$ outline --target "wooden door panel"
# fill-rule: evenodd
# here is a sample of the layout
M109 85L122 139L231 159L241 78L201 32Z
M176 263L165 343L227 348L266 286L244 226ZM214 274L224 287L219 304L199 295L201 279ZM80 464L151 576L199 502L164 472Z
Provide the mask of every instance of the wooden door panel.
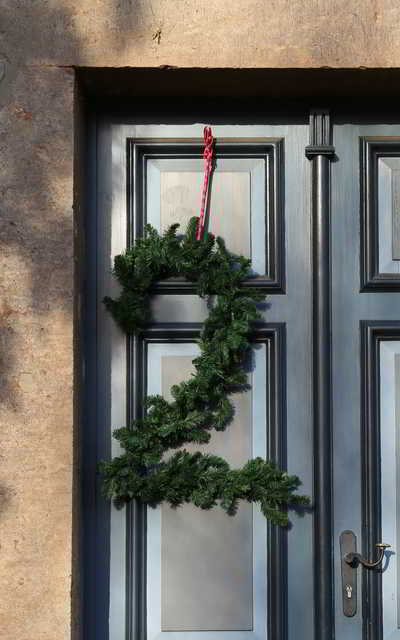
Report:
M266 524L258 509L246 504L241 504L235 517L229 516L218 507L209 512L200 510L189 504L175 510L166 505L147 511L147 621L148 637L179 638L184 633L203 640L217 635L227 639L231 630L237 638L260 638L266 625L266 610L261 603L266 601L267 573L267 537ZM234 466L240 466L252 456L266 456L267 415L266 410L266 345L261 345L254 353L254 371L250 374L252 391L235 397L235 419L225 433L213 433L209 444L201 446L189 445L185 449L207 451L223 456ZM148 345L148 393L153 394L161 393L168 399L171 385L188 378L193 368L190 360L198 355L198 346L192 343L180 344L157 343Z
M399 338L400 301L397 294L398 280L395 251L396 215L396 155L398 151L400 126L342 124L334 127L334 140L338 161L332 165L332 272L333 442L336 632L342 640L385 640L398 637L397 605L396 511L393 507L397 489L397 473L395 465L396 441L394 423L396 397L393 347ZM358 549L369 560L376 556L375 543L383 541L392 545L393 550L387 552L382 571L359 568L357 572L358 588L357 613L353 619L343 616L340 558L337 538L344 529L351 529L356 534Z
M398 138L389 135L373 136L366 135L359 138L361 163L360 169L361 185L361 247L362 267L361 271L362 285L365 290L379 290L393 291L400 290L399 211L399 183L400 143Z
M381 500L382 540L390 541L392 548L387 551L385 560L383 564L382 583L383 621L383 638L400 638L400 600L399 587L400 567L399 563L400 521L400 441L400 340L384 340L380 344L379 359L380 380L379 384L380 412L379 419L381 471Z
M252 259L253 272L258 275L257 285L272 291L282 291L285 285L283 187L283 141L275 138L225 138L221 136L215 145L214 169L211 178L209 203L206 219L206 226L213 234L222 236L230 250ZM190 218L198 214L204 177L203 142L196 140L182 138L182 132L178 139L128 139L128 209L130 213L130 234L132 239L143 232L144 224L149 223L158 230L164 230L171 224L179 222L183 232ZM181 293L191 288L189 283L181 283L180 287L175 283L175 289ZM172 283L160 283L160 291L174 288Z
M90 640L149 640L161 636L217 639L242 638L285 640L311 640L313 628L312 514L290 512L291 528L285 532L268 525L256 509L243 504L237 520L218 512L197 512L189 505L175 512L163 507L154 511L134 504L119 512L111 504L109 512L91 523L88 547L105 550L96 567L97 578L88 590L88 608L92 613L93 626L88 632ZM301 477L305 494L312 494L311 331L309 168L304 156L308 126L304 123L297 125L214 125L213 132L220 144L211 204L216 206L228 247L251 255L261 276L256 282L272 294L263 308L263 321L254 334L253 388L242 407L243 414L251 413L252 435L244 431L239 439L232 424L225 434L214 434L209 448L240 462L250 455L264 455ZM142 231L147 220L160 229L175 217L175 194L182 219L195 213L195 203L200 201L202 166L202 125L123 125L106 121L98 125L96 198L92 221L99 258L92 265L92 286L96 293L96 318L87 339L93 342L93 396L101 409L92 418L88 437L99 442L91 452L93 468L96 460L118 453L111 432L141 412L141 399L146 389L165 391L174 375L186 375L188 362L178 365L174 358L189 358L207 311L206 303L193 296L190 283L160 287L152 303L155 324L140 337L127 342L100 304L104 295L115 295L117 290L111 271L113 258ZM151 349L165 350L164 387L162 378L160 353L157 362L148 360ZM213 548L207 558L207 536L227 544ZM182 549L189 562L179 564L175 556ZM95 508L104 503L98 482ZM197 610L194 604L199 591L206 594ZM96 619L98 602L103 603L104 614ZM217 221L211 210L211 231ZM185 606L178 603L185 596Z
M214 234L222 236L232 251L252 258L255 273L265 274L265 171L262 162L235 159L229 160L221 159L213 171L210 193L208 223ZM190 218L199 214L199 205L204 179L204 162L200 159L185 159L153 160L148 163L147 176L147 221L159 230L164 231L172 224L179 222L181 226L180 232L185 230ZM257 241L264 238L260 246Z

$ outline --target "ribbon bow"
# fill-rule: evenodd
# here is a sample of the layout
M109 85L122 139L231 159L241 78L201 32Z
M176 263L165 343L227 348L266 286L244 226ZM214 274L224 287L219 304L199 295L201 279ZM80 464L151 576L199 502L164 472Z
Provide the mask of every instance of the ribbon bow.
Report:
M204 142L205 146L204 151L204 180L202 194L200 217L198 219L196 239L201 240L204 233L204 217L208 193L209 180L212 170L213 148L214 140L212 134L211 127L204 127Z

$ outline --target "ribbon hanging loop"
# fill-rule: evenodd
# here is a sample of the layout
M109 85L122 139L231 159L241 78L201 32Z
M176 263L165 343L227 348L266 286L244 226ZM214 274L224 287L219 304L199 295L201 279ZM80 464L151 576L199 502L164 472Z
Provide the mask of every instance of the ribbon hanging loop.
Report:
M213 139L211 127L204 127L204 142L205 146L204 151L204 178L201 205L200 216L198 219L196 239L201 240L204 234L205 214L206 206L208 201L209 181L213 166L213 153L214 139Z

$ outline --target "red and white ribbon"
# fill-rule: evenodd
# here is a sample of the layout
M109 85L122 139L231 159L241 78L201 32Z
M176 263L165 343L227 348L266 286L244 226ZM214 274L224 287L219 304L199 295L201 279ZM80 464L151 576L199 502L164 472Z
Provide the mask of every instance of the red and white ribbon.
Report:
M213 148L214 140L212 134L211 127L204 127L204 141L205 145L204 154L204 180L202 194L200 217L198 219L196 239L201 240L204 233L205 213L208 196L209 178L212 171Z

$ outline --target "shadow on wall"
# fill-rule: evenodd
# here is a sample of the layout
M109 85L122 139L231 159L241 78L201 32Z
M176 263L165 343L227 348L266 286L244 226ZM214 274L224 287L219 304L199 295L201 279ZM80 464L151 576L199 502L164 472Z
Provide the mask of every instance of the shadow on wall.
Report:
M74 212L72 175L74 170L74 110L75 74L66 57L63 68L44 62L24 64L22 49L30 49L32 57L43 58L46 54L44 47L50 33L62 50L64 36L78 56L84 56L85 39L73 28L74 20L67 7L58 0L56 9L41 3L7 3L2 9L2 33L9 37L9 46L0 48L0 61L4 62L5 74L0 80L0 115L2 134L0 140L0 265L0 415L1 433L0 468L0 522L1 530L0 587L7 611L6 636L11 637L47 639L70 635L71 604L68 595L71 591L76 599L77 563L71 576L71 547L73 556L78 546L76 525L71 538L71 485L73 408L74 282L77 260L76 230L79 207ZM78 604L72 602L74 627L79 624ZM69 26L66 36L63 30L67 22Z
M16 8L14 2L3 8L2 28L7 34L10 47L0 54L5 73L0 82L0 103L3 128L1 143L1 212L0 243L3 279L0 288L0 365L1 369L0 402L13 412L36 413L38 404L47 417L55 411L65 389L65 375L71 365L71 324L73 308L72 287L74 267L73 219L71 186L73 139L72 105L74 86L74 70L69 67L69 52L73 51L74 59L87 58L85 37L76 26L88 11L96 25L97 36L118 52L125 48L127 42L136 39L141 29L143 3L123 0L102 8L101 19L93 7L73 11L59 2L57 9L49 9L48 4L34 3ZM63 60L63 68L47 63L54 57ZM38 63L24 66L23 57Z
M0 519L1 517L1 513L6 509L8 504L11 502L12 498L12 491L3 485L0 485Z
M88 0L82 3L72 0L58 0L52 3L39 2L33 3L29 0L4 0L2 8L2 21L0 34L7 34L7 47L0 47L0 52L13 63L40 66L103 66L110 66L111 58L113 66L126 66L125 53L133 59L135 52L141 54L143 48L152 53L159 52L157 32L164 27L165 17L169 17L168 2L161 0Z

